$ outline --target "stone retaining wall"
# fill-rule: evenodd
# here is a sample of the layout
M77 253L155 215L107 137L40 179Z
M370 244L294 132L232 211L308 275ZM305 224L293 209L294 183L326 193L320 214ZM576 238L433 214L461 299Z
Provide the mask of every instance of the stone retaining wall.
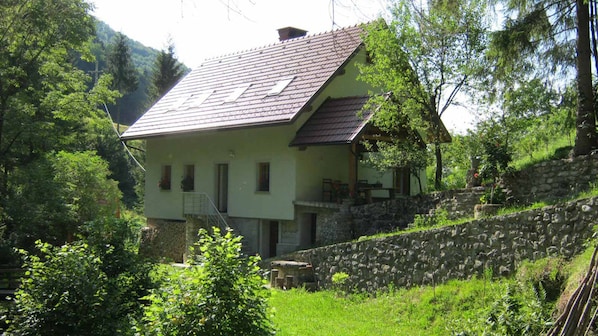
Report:
M144 256L157 260L169 262L182 262L186 249L186 223L181 221L168 221L164 220L148 219L147 226L142 229L141 234L139 253Z
M510 215L477 220L461 225L383 238L337 244L293 253L284 258L312 263L319 287L330 288L332 275L338 272L345 272L350 276L347 285L358 290L372 292L386 288L390 285L401 287L439 283L452 279L467 279L490 268L495 275L507 275L513 272L521 261L539 259L547 256L560 255L568 258L578 253L584 248L584 244L592 235L598 212L598 198L590 198L561 205L551 206Z
M598 174L598 152L594 152L593 154L569 159L546 161L503 177L503 183L508 190L508 194L511 201L515 203L528 204L539 201L551 201L561 199L578 193L587 189L592 183L596 182Z
M335 228L326 236L329 243L344 241L349 239L339 239L349 237L354 239L362 236L367 236L382 232L388 232L406 228L414 219L415 215L420 214L425 215L432 214L439 209L446 210L450 219L465 217L473 217L474 205L478 203L481 196L484 192L484 188L475 188L446 191L391 200L358 206L351 207L349 221L346 213L331 214L340 217L334 217L327 223L336 223Z

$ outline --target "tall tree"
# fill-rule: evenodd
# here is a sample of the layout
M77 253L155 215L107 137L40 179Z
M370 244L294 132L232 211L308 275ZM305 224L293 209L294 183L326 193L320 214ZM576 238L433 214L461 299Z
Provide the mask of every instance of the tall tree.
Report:
M381 108L374 118L374 123L382 129L392 127L397 120L409 120L409 127L430 132L436 159L435 187L440 189L442 179L441 118L450 106L455 104L459 92L468 86L475 74L480 68L486 43L487 24L485 19L486 5L485 0L436 0L423 3L410 0L397 0L392 9L393 20L388 28L383 22L368 30L365 42L372 63L362 67L362 78L374 86L393 92L393 101L399 108ZM382 103L383 98L377 97L375 103Z
M52 166L46 161L49 154L64 150L73 151L83 149L86 145L83 139L91 123L100 121L103 117L102 111L96 107L115 98L115 92L108 90L111 76L100 76L97 83L89 90L90 77L74 66L72 60L79 56L89 61L93 59L89 50L89 43L93 37L94 19L89 13L91 6L84 0L7 0L0 3L0 223L6 225L6 234L18 232L23 233L18 239L50 238L52 229L43 224L52 221L64 205L56 191L62 181L55 181ZM33 226L40 228L45 232L33 232ZM28 219L35 219L35 223Z
M90 78L74 67L71 61L76 53L87 59L92 59L88 49L94 26L94 19L89 13L91 6L84 0L4 0L0 5L0 208L4 208L9 198L9 193L18 191L18 186L9 185L10 176L16 167L23 167L42 157L45 152L72 147L75 131L84 129L86 121L101 115L96 106L112 95L107 89L108 81L103 77L91 91L87 92L87 84Z
M508 16L503 28L492 35L492 56L496 61L497 79L508 82L511 73L523 70L543 78L558 81L563 79L554 76L555 70L560 70L565 73L575 65L577 91L576 134L573 155L586 155L598 145L596 133L596 118L593 106L593 97L591 65L592 46L596 46L595 36L590 34L590 24L595 25L597 4L595 0L586 1L582 0L569 1L526 0L522 1L508 0L504 2ZM590 16L590 6L595 14ZM596 49L594 55L596 61Z
M136 90L138 85L138 79L137 72L132 60L131 50L127 42L127 37L121 33L117 33L113 42L108 51L107 63L108 73L112 75L113 79L112 88L119 91L123 96ZM116 121L118 126L120 126L120 108L118 102L116 106L117 110Z
M175 55L173 43L170 40L167 50L162 50L158 55L154 63L152 74L152 81L150 89L150 100L153 102L161 97L173 87L181 78L185 72L184 65L178 61Z

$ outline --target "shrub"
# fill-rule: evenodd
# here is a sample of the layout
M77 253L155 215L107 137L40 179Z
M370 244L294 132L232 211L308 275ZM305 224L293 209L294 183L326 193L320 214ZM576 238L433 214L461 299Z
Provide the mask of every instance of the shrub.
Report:
M66 335L70 334L113 335L113 325L117 325L123 322L109 315L104 306L109 301L106 275L101 269L102 262L98 257L91 253L89 247L83 243L54 247L49 244L38 241L36 244L41 256L24 253L27 272L20 288L16 293L15 301L16 307L16 315L10 322L9 332L18 335Z
M132 333L131 320L141 318L143 311L140 304L140 298L146 296L152 284L149 274L152 266L137 256L132 222L111 218L106 218L87 223L82 229L82 239L61 247L54 247L47 243L37 242L38 255L23 252L27 273L22 285L16 294L16 312L9 330L18 335L126 335Z
M415 214L414 219L412 226L416 228L426 228L433 227L438 225L445 224L449 222L448 217L448 212L444 209L438 209L432 214Z
M110 316L124 319L128 316L132 318L142 318L143 310L139 303L141 298L149 294L149 289L153 288L154 284L149 275L153 265L145 260L137 253L138 247L138 224L133 221L108 217L87 223L82 228L82 239L89 245L91 252L102 260L100 268L106 274L107 290L111 302L103 306L109 310Z
M500 188L496 188L494 185L490 188L486 188L483 195L480 198L480 200L481 204L504 204L506 201L506 195L502 189Z
M199 231L200 239L192 250L189 267L176 271L169 271L161 275L164 281L161 287L148 296L151 303L145 310L143 321L137 328L142 334L152 335L273 335L273 328L267 316L267 292L258 265L259 257L245 257L241 255L241 237L233 235L231 230L222 235L219 229L213 227L213 236L203 229Z

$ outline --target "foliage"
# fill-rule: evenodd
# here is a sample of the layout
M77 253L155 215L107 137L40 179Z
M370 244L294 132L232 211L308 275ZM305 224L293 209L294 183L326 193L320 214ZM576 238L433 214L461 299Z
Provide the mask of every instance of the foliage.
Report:
M136 90L138 86L138 75L132 60L131 51L126 38L122 33L117 33L114 40L108 49L107 62L107 72L112 75L113 80L112 84L112 88L124 95L132 92ZM119 127L122 121L120 116L121 106L117 100L116 109L116 114L115 121Z
M504 204L506 201L506 195L502 189L503 188L496 188L493 184L491 188L487 188L484 190L484 194L480 197L480 200L481 204Z
M428 153L425 147L414 138L409 138L412 140L394 140L391 143L380 141L373 143L364 141L365 149L371 152L364 161L365 164L373 167L381 173L390 169L399 168L406 168L419 180L420 191L423 191L421 180L420 173L426 166L428 161Z
M219 228L213 228L213 236L203 229L199 231L200 239L193 248L189 267L176 272L172 271L165 274L161 289L152 292L148 298L151 303L145 310L143 323L137 327L144 334L155 335L271 335L273 330L267 315L267 292L257 264L259 257L245 257L241 255L241 237L233 235L231 231L221 234Z
M91 252L102 260L101 269L107 276L106 290L110 299L110 304L105 306L110 316L126 319L140 319L143 313L139 300L149 294L149 290L155 286L149 275L154 266L138 254L140 229L145 224L138 219L120 219L109 217L105 217L86 223L82 230L82 238L89 246Z
M107 88L110 82L109 76L100 76L95 84L89 88L91 78L73 65L72 60L77 57L92 61L89 42L93 35L94 19L89 13L92 5L82 0L58 0L54 1L34 0L24 2L9 0L0 5L0 78L0 189L0 206L3 210L0 220L6 224L6 234L22 233L19 239L29 241L31 245L38 233L43 234L45 230L27 230L28 226L44 227L44 223L55 222L50 218L64 210L54 193L52 165L46 155L63 150L81 150L90 123L101 118L103 114L98 108L101 103L112 101L117 94ZM49 230L51 238L58 237ZM34 219L36 223L30 223L28 219Z
M107 164L93 152L85 152L71 153L60 151L54 158L54 179L56 183L62 184L62 199L69 211L66 217L66 221L81 224L96 218L111 216L116 212L116 204L120 197L120 193L116 185L115 181L108 179L109 172Z
M63 151L53 154L49 154L29 165L15 170L11 177L10 181L13 188L11 202L6 206L5 210L8 217L7 222L11 227L10 233L16 236L17 246L28 248L32 247L35 240L40 239L58 245L73 239L80 226L87 221L104 216L113 216L120 198L120 194L115 181L106 178L110 174L106 163L92 152L69 153Z
M401 128L420 131L435 148L436 166L435 186L439 190L442 176L442 158L440 144L442 140L442 129L440 119L445 111L454 103L458 93L470 83L474 74L480 71L486 40L485 2L476 0L442 1L431 3L426 6L415 1L398 0L392 4L392 21L388 27L380 21L370 26L365 37L365 45L372 62L360 67L361 73L360 78L375 88L392 92L392 108L384 108L381 97L374 97L369 104L370 108L380 106L373 118L373 123L384 131L391 131Z
M349 278L348 274L344 272L337 272L332 275L331 282L332 280L332 286L337 293L338 294L347 294L349 291L346 284Z
M449 222L448 215L448 211L442 209L438 209L432 214L425 215L419 214L415 214L413 223L411 227L418 228L427 228L434 227L445 224Z
M170 41L167 50L162 50L157 56L153 66L152 73L150 91L150 100L154 101L160 98L165 94L181 79L185 72L184 65L177 60L174 51L174 45Z
M10 322L10 330L17 335L46 335L69 334L104 335L124 335L131 334L130 320L141 318L142 312L139 300L154 286L149 276L152 265L141 258L136 252L138 244L137 235L139 225L131 221L111 218L103 218L86 224L83 229L82 239L71 244L60 247L54 247L47 243L37 242L38 254L23 252L25 259L26 278L16 295L14 319Z
M55 247L38 241L37 246L42 257L25 253L25 268L29 271L16 295L15 302L17 309L17 314L10 324L9 332L19 335L45 335L88 334L92 331L94 335L113 335L113 324L118 324L124 322L109 315L109 311L105 310L105 304L110 302L107 289L107 278L105 273L101 271L102 260L89 251L89 246L85 244L77 244Z
M144 177L144 171L133 159L126 150L115 129L115 125L107 118L90 124L86 133L87 137L82 142L81 147L94 151L107 162L110 173L109 178L118 182L118 186L123 195L122 200L123 204L128 208L133 208L137 206L142 202L143 194L139 189L143 183ZM128 147L138 161L144 162L145 154L143 150L145 142L140 140L127 142Z
M497 79L503 86L495 91L504 93L509 88L516 87L530 78L541 78L543 83L553 83L559 86L563 77L568 75L568 71L575 66L576 74L577 107L575 124L576 134L573 155L588 154L596 145L595 113L593 104L591 49L596 47L594 31L590 34L590 22L595 25L595 17L591 17L589 13L590 5L594 11L597 3L593 1L584 2L580 1L575 2L557 1L533 0L524 2L510 1L503 2L507 18L504 23L503 29L493 33L489 55L495 65L493 71L487 72L493 76L492 83L494 87ZM594 60L596 63L596 54L594 49ZM593 41L591 46L591 34Z
M443 189L452 189L465 188L467 181L467 174L471 169L478 170L474 166L474 159L477 163L482 155L482 150L479 135L472 130L468 130L465 135L453 135L451 143L443 144L443 160L444 170Z
M109 49L107 59L107 69L113 78L113 88L117 90L123 94L133 92L137 87L138 83L138 79L136 70L132 60L131 50L127 42L127 37L121 33L117 33Z

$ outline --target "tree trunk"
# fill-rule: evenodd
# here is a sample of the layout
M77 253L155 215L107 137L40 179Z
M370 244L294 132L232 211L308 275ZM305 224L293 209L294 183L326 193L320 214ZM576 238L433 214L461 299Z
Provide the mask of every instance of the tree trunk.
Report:
M576 0L577 34L576 51L577 73L578 105L576 115L576 134L573 155L576 156L589 154L591 150L596 147L596 135L595 114L593 108L593 90L592 85L590 39L589 30L589 5L582 0Z
M441 146L439 141L437 140L434 145L435 145L436 168L435 173L435 189L437 190L441 190L442 184L442 159Z

